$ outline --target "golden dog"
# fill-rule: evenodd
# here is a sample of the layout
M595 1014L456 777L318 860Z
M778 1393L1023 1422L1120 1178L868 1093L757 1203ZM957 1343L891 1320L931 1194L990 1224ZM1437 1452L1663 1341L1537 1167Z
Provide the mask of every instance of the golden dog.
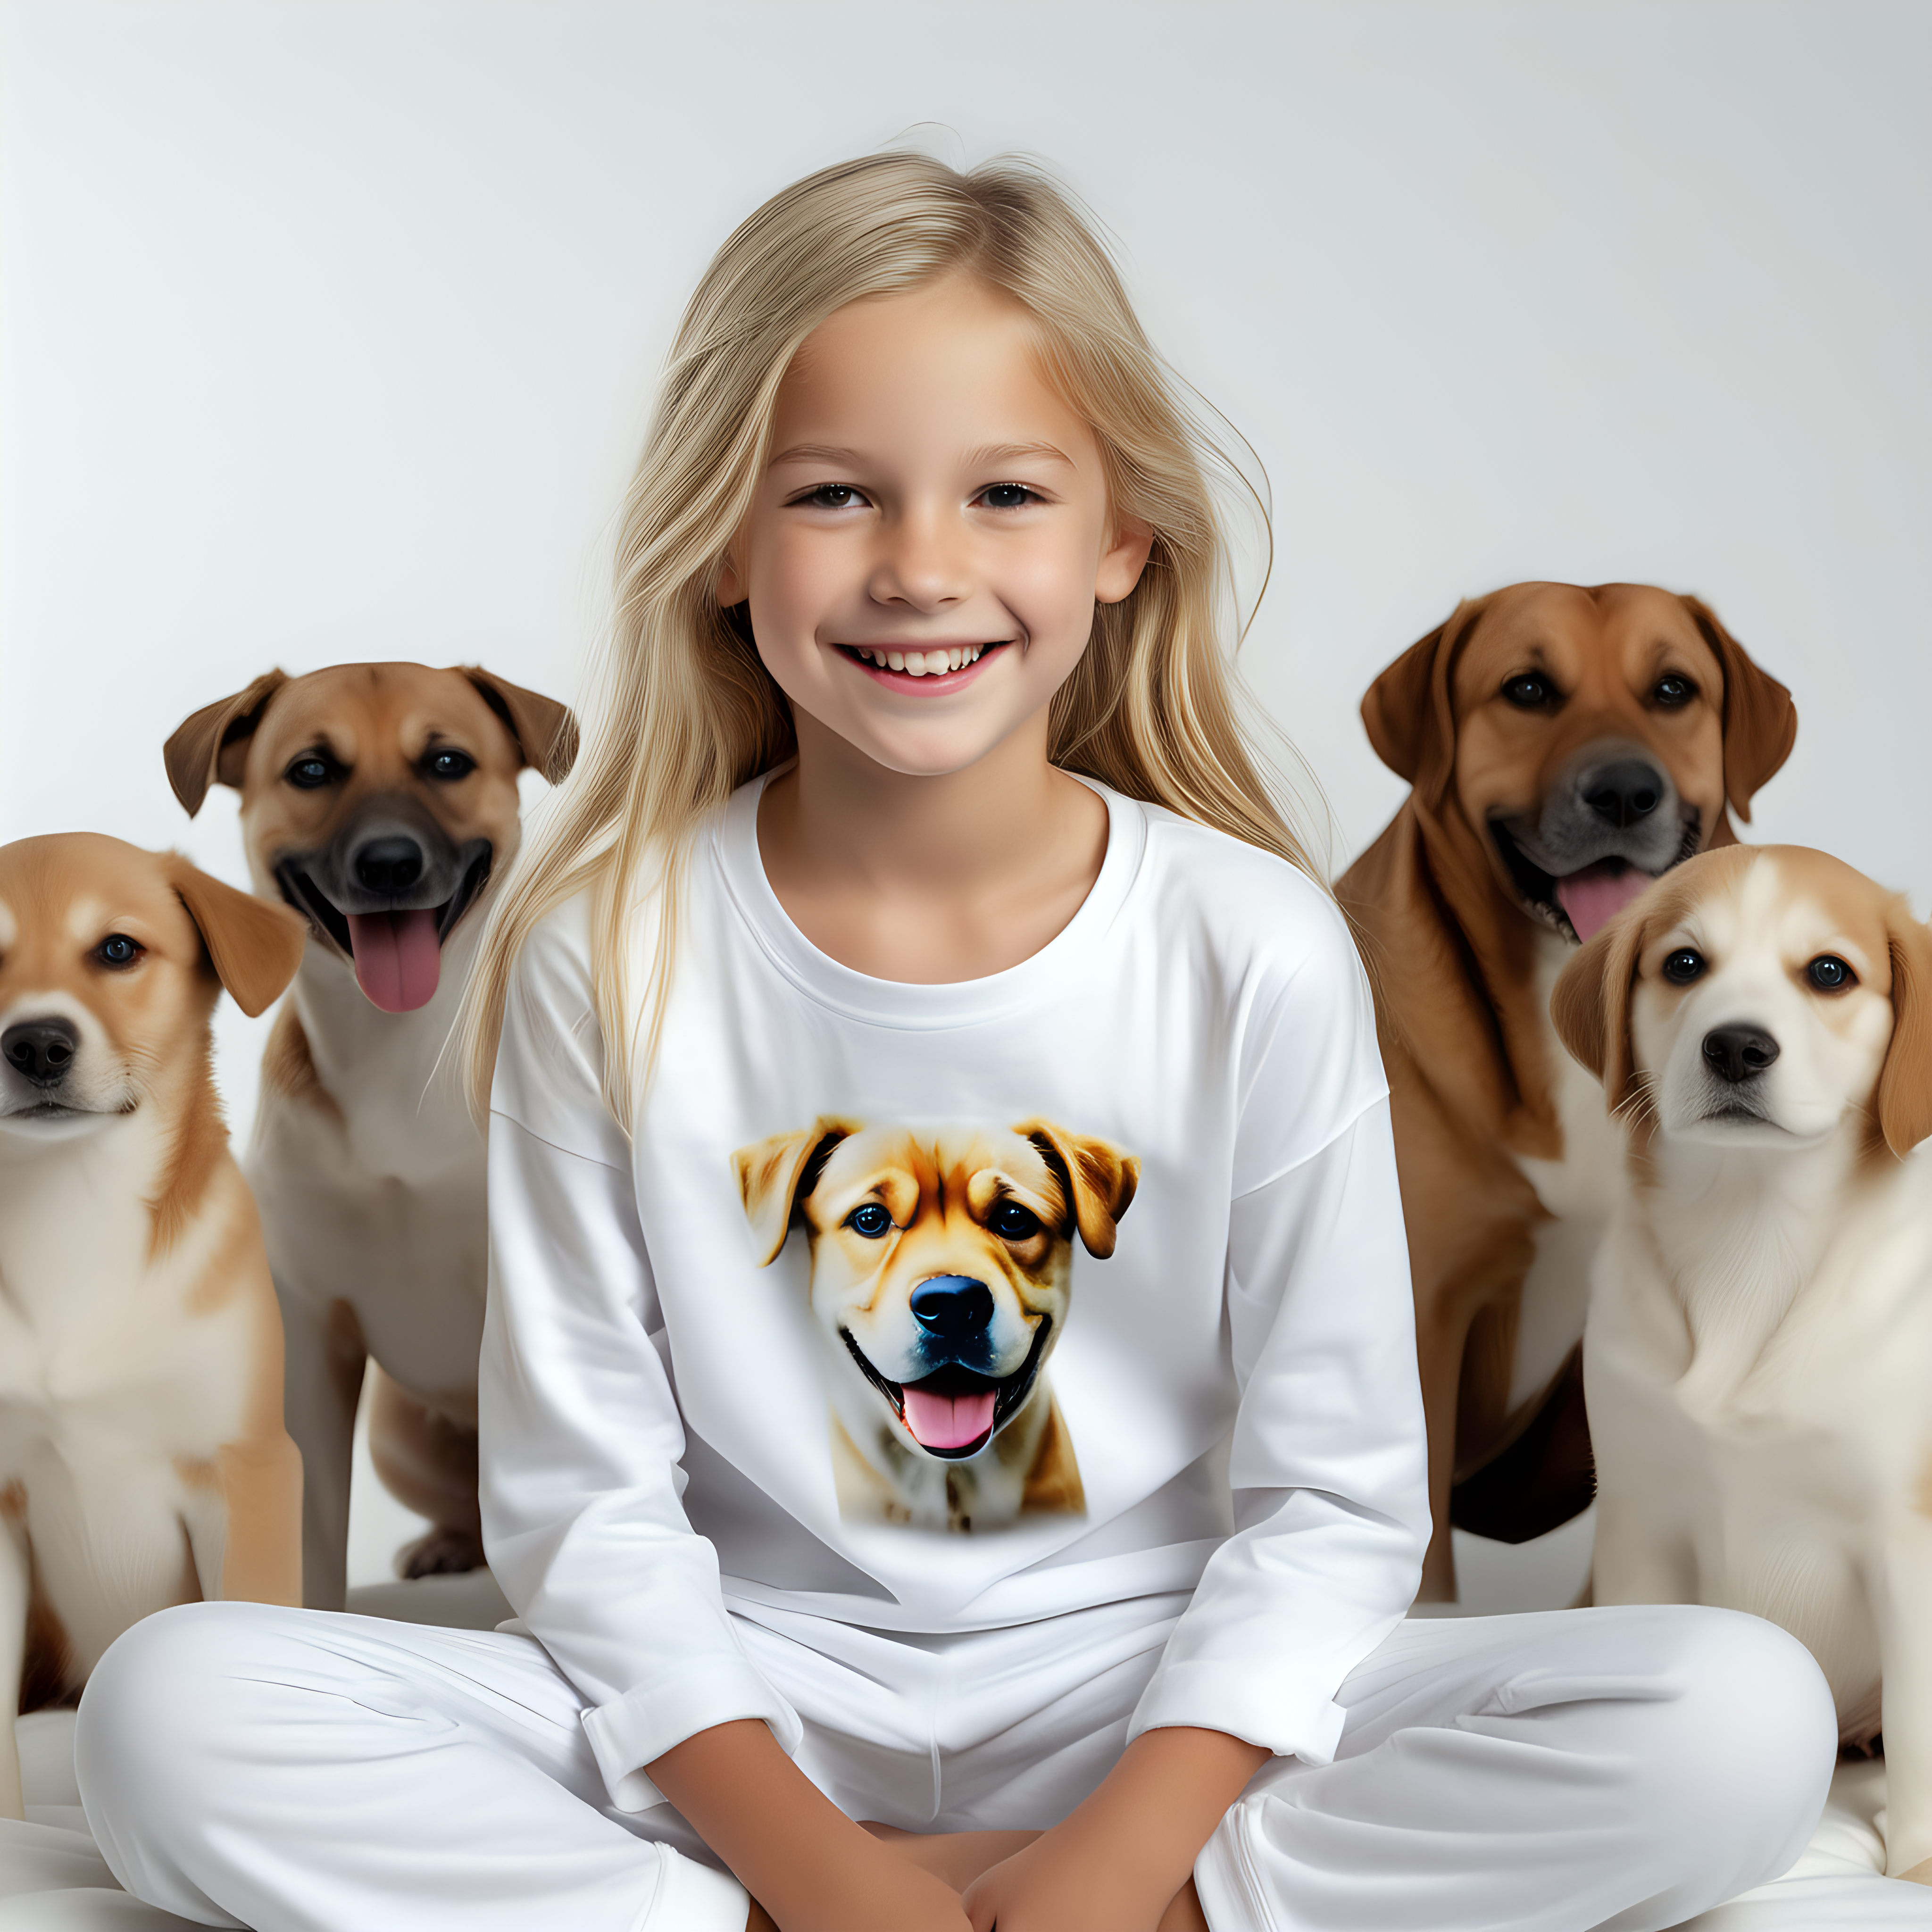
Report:
M482 671L384 664L340 666L293 680L275 670L184 721L165 747L170 782L191 816L215 782L238 788L249 868L260 898L286 902L308 917L310 940L264 1054L261 1108L249 1161L288 1336L287 1415L306 1465L304 1573L310 1604L340 1609L344 1599L352 1430L368 1358L374 1358L370 1448L385 1485L434 1526L398 1558L404 1575L471 1570L483 1561L476 1492L476 1386L486 1279L484 1145L453 1078L434 1077L481 930L480 909L519 848L518 772L531 764L554 782L570 769L578 732L566 708Z
M262 1011L295 972L304 941L301 921L202 874L177 854L148 853L109 837L80 834L26 839L0 850L0 1815L22 1816L12 1712L71 1699L115 1637L151 1612L200 1598L299 1601L302 1463L283 1424L282 1332L255 1206L230 1153L210 1067L210 1015L224 986L247 1013Z
M1789 692L1754 663L1704 604L1646 586L1525 584L1466 603L1382 674L1361 708L1376 751L1413 789L1396 818L1336 884L1374 976L1413 1274L1436 1528L1420 1594L1454 1598L1450 1523L1515 1542L1550 1529L1588 1504L1592 1486L1578 1359L1592 1258L1615 1201L1622 1159L1595 1084L1563 1052L1548 1017L1551 987L1574 950L1656 876L1698 850L1735 842L1726 807L1748 820L1750 798L1784 763L1797 728Z
M812 1306L823 1337L831 1390L832 1460L841 1513L847 1518L962 1532L999 1528L1028 1513L1084 1514L1085 1500L1071 1439L1045 1379L1045 1365L1068 1318L1073 1233L1096 1259L1108 1257L1138 1181L1138 1160L1111 1144L1034 1120L1010 1130L953 1126L924 1130L821 1118L805 1130L740 1149L733 1160L761 1266L777 1258L795 1222L802 1221L809 1244Z

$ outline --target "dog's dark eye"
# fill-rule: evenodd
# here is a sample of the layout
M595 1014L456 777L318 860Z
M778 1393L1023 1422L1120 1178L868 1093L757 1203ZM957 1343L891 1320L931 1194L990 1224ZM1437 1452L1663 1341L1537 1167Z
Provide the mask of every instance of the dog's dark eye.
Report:
M1825 955L1814 958L1808 965L1807 974L1810 983L1817 989L1826 992L1842 991L1857 983L1856 975L1846 962L1834 956Z
M145 949L129 935L116 933L107 938L95 950L95 957L105 966L115 969L123 969L132 964L140 957Z
M442 781L455 781L466 776L476 768L476 760L460 750L446 748L433 752L426 759L424 769L429 776Z
M876 1202L864 1202L846 1216L845 1225L868 1239L880 1239L890 1231L893 1225L890 1214L884 1206Z
M1042 1225L1036 1214L1016 1202L1008 1201L1000 1203L990 1215L988 1224L994 1232L1004 1240L1016 1241L1028 1240L1039 1232Z
M1512 705L1525 709L1536 708L1546 704L1553 694L1546 680L1537 674L1523 674L1508 680L1502 688L1502 694Z
M300 789L316 789L329 783L335 773L332 762L321 756L310 753L294 760L284 773L286 781Z
M1706 970L1707 962L1701 954L1690 948L1680 948L1666 957L1660 968L1665 978L1678 985L1688 985L1700 977Z
M1670 674L1661 678L1654 688L1652 694L1656 704L1666 708L1676 708L1687 704L1696 695L1696 688L1688 678L1676 674Z

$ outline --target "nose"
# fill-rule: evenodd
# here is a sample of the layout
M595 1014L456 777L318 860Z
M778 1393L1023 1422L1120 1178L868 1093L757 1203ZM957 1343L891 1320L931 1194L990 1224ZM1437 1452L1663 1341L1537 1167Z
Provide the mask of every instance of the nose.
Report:
M356 852L352 868L358 883L373 892L388 894L404 892L414 885L424 873L424 852L416 841L406 836L394 836L374 838Z
M981 1336L990 1324L994 1311L993 1299L988 1288L978 1280L957 1276L932 1276L914 1289L910 1298L913 1315L927 1334L938 1340L953 1343L968 1342Z
M58 1084L68 1074L80 1042L74 1026L62 1018L50 1018L22 1022L8 1028L0 1036L0 1058L37 1088L50 1088Z
M878 560L869 587L874 602L887 605L903 604L922 614L931 614L964 599L972 589L962 549L963 537L946 530L939 515L910 512L890 526L884 553Z
M1654 812L1664 796L1665 781L1654 766L1640 759L1625 758L1600 766L1584 774L1579 787L1585 803L1610 824L1622 830Z
M1742 1024L1716 1028L1706 1034L1702 1044L1702 1056L1717 1076L1730 1083L1740 1082L1765 1070L1778 1059L1781 1048L1774 1036L1760 1028Z

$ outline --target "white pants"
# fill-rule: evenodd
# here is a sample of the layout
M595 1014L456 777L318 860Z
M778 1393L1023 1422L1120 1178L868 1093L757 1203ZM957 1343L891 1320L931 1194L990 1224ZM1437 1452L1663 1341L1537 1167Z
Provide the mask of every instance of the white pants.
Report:
M580 1724L582 1701L538 1643L517 1634L440 1630L334 1614L217 1603L170 1610L130 1630L98 1667L80 1711L76 1767L88 1821L114 1875L140 1898L203 1924L303 1932L742 1932L747 1900L670 1806L626 1815L610 1805ZM1808 1652L1770 1624L1720 1610L1634 1606L1402 1624L1341 1687L1346 1722L1334 1764L1276 1760L1259 1773L1201 1854L1196 1880L1214 1932L1654 1932L1778 1874L1796 1858L1820 1812L1836 1752L1831 1697ZM1122 1750L1128 1718L1184 1599L1165 1597L961 1637L906 1639L764 1611L735 1619L746 1651L803 1718L800 1767L849 1814L920 1830L1049 1826L1091 1790Z

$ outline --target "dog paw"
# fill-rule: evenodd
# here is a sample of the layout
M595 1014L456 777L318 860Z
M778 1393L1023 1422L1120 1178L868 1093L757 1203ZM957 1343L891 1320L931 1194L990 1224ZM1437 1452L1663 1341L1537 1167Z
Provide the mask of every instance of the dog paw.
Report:
M482 1567L486 1559L479 1536L466 1528L437 1527L398 1550L394 1560L395 1573L405 1581L431 1575L466 1573Z

